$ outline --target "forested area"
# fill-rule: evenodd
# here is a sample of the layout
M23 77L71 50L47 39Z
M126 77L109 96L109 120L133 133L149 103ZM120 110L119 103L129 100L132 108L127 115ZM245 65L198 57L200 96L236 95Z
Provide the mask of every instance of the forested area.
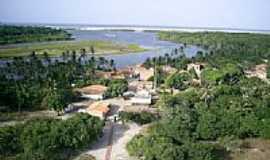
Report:
M262 63L264 59L269 59L270 55L270 36L266 34L239 33L234 33L212 32L199 32L193 33L181 32L160 32L158 37L162 40L166 40L184 44L184 45L191 44L199 46L207 50L203 53L201 52L196 56L198 61L202 61L204 56L204 61L208 61L212 65L216 67L215 65L222 65L228 62L243 65L243 67L247 67L251 65Z
M60 115L64 113L64 109L81 98L80 93L76 91L76 88L82 87L93 84L101 84L108 87L105 97L115 97L120 95L127 90L127 80L112 80L99 77L96 72L115 71L115 64L114 60L109 60L102 57L97 57L93 55L95 51L94 47L90 45L92 55L87 57L85 49L75 50L65 50L62 55L56 58L51 58L47 52L43 52L40 56L34 51L26 57L15 57L4 62L0 68L0 121L8 124L0 127L0 159L7 160L15 159L22 160L36 159L45 160L61 160L74 158L80 150L86 148L101 135L104 123L100 119L84 114L77 114L73 117L64 120L54 119L61 117L48 118L45 114L38 119L29 117L22 119L15 117L24 111L32 113L43 110L51 110L55 111ZM9 123L15 121L15 125Z
M6 112L30 110L30 111L44 109L52 109L61 112L71 101L75 100L78 95L73 89L75 87L80 87L93 84L102 84L109 87L108 92L105 94L109 97L113 97L121 95L127 88L127 82L124 80L111 80L97 77L95 73L98 71L109 71L114 70L115 65L113 60L108 60L103 57L98 58L94 57L86 58L86 55L82 53L80 54L73 52L64 53L59 59L52 60L45 52L42 57L37 57L34 51L30 56L22 58L22 57L15 58L6 64L6 66L0 68L0 90L1 88L0 98L1 112Z
M72 158L76 153L80 149L87 147L96 140L101 135L104 122L98 118L85 114L80 113L66 120L50 119L34 119L26 122L22 124L17 124L13 126L0 127L0 159L5 160L31 160L29 159L38 160L66 160Z
M250 138L254 138L269 139L270 135L270 106L269 102L270 94L270 87L269 83L256 77L248 79L243 71L257 64L265 63L269 66L268 61L270 58L270 35L219 33L188 33L162 32L159 37L164 40L169 40L182 43L184 47L191 43L208 49L203 52L198 53L195 57L189 58L185 57L181 47L172 52L173 57L168 54L163 57L148 59L144 64L145 66L159 68L163 66L168 66L175 67L178 71L172 74L155 74L156 78L164 80L159 86L171 89L177 89L181 92L177 94L172 94L168 92L163 92L157 106L162 112L161 119L157 122L151 125L147 132L136 136L128 143L127 148L130 154L148 160L212 160L225 159L226 155L230 154L243 146L234 142ZM187 69L187 63L196 63L200 62L206 64L199 78L195 75L193 70L182 72ZM193 79L200 80L201 84L197 85L193 84Z
M30 42L37 42L50 41L69 40L71 39L71 33L70 35L67 31L60 29L54 29L47 27L42 27L22 26L14 26L4 25L0 25L0 45L7 44L21 43Z

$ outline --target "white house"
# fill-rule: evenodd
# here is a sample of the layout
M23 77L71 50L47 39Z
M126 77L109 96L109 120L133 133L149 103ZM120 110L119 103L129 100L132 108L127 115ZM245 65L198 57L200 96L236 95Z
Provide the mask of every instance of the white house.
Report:
M146 90L141 90L137 92L134 97L131 97L131 103L134 104L149 105L152 103L152 95Z
M205 63L191 63L187 65L187 70L190 71L192 69L194 69L198 77L202 76L201 75L202 70L203 70L206 65Z

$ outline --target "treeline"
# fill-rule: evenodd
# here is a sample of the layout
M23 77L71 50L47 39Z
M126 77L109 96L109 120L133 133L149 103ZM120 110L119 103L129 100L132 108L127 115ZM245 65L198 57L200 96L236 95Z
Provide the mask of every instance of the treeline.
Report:
M31 120L23 124L18 124L14 126L0 127L0 159L7 160L15 159L22 160L65 160L69 159L76 154L78 150L82 149L95 141L101 135L104 122L98 118L85 114L80 113L71 118L66 120L48 119L37 119Z
M210 64L215 65L222 65L227 62L242 64L246 66L262 63L264 59L270 59L270 35L264 34L239 33L234 33L212 32L198 32L194 33L180 32L160 32L158 37L162 40L166 40L184 44L190 44L199 46L205 49L204 53L197 54L197 58L202 58L200 60L207 60Z
M9 44L19 43L32 42L52 41L66 40L70 40L71 38L71 34L61 29L55 29L47 27L43 27L23 26L14 26L4 25L0 25L0 45Z
M6 64L6 66L0 68L0 103L2 112L7 111L37 110L44 109L53 109L60 112L75 98L77 94L73 92L73 88L93 84L103 84L109 86L108 96L117 96L127 89L127 81L113 81L105 80L96 76L96 71L109 71L115 69L114 60L109 61L103 57L96 58L92 56L87 58L85 54L78 54L75 52L67 52L57 59L53 59L49 58L47 53L45 52L43 56L37 57L34 51L29 57L17 57Z

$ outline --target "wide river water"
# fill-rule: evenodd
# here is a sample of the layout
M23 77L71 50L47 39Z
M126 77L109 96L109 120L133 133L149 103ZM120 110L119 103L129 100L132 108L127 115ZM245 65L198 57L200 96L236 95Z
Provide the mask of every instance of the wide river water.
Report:
M114 31L102 30L98 31L76 30L67 30L72 34L76 41L87 40L102 40L116 42L116 43L135 44L139 45L144 48L148 49L147 51L136 53L119 54L115 55L116 54L108 55L101 55L108 59L113 59L115 62L117 68L124 68L124 67L143 63L147 58L162 56L166 54L166 53L170 54L173 49L181 47L181 44L171 43L173 42L163 41L159 40L156 32L145 32L123 31ZM201 49L195 46L188 46L183 50L187 57L191 57L195 55ZM5 64L9 60L0 60L0 66ZM30 45L28 44L17 44L11 46ZM44 42L47 43L55 43L53 42ZM51 58L54 59L59 59L57 58Z
M70 33L74 36L76 40L104 40L122 43L131 44L136 44L142 47L149 49L148 51L136 53L132 53L113 55L107 55L103 57L114 60L117 68L122 68L130 65L134 65L143 63L148 57L156 57L164 55L167 53L171 53L172 49L178 48L182 45L166 41L162 41L157 38L157 33L153 32L144 32L122 31L93 31L71 30ZM195 56L198 50L203 50L195 46L188 46L184 49L184 53L189 57Z

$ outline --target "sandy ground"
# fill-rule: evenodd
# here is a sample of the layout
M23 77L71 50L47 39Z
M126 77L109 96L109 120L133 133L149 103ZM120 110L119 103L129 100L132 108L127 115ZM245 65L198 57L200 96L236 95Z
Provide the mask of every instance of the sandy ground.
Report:
M86 154L90 154L97 158L95 159L98 160L105 160L106 153L108 152L110 139L109 140L111 130L113 126L111 153L109 158L112 160L134 160L134 158L129 157L129 156L125 148L127 143L137 134L138 134L142 127L134 123L126 123L125 125L120 122L115 122L117 123L112 122L114 118L113 117L117 115L118 112L122 110L124 106L129 105L130 105L129 102L123 100L123 98L115 98L111 99L108 99L103 101L110 103L112 106L111 112L107 122L103 130L103 136L94 143L89 150L84 151L81 155ZM77 156L76 160L80 158L78 157Z
M121 124L117 124L114 126L113 143L112 149L111 160L134 160L134 158L131 158L128 154L126 148L125 150L126 145L135 135L139 133L142 127L134 123L133 123L125 126Z
M83 154L90 154L94 156L98 160L104 160L107 149L107 147L109 140L109 135L111 127L111 124L107 123L103 130L103 136L90 148L92 149L90 149Z
M125 148L126 144L137 134L139 133L142 128L142 127L134 123L132 123L124 125L120 123L107 123L105 127L104 128L104 133L102 137L94 144L92 146L90 149L82 153L81 155L88 154L90 154L97 158L95 159L98 160L104 160L105 158L108 147L109 138L110 130L112 126L114 127L113 131L114 130L112 138L112 151L110 156L112 160L137 160L133 157L130 157L127 152ZM75 158L78 159L79 157Z
M242 146L240 147L240 151L239 149L230 154L227 158L226 156L226 160L269 160L270 158L270 140L262 139L258 138L255 138L251 139L247 139L242 141Z

